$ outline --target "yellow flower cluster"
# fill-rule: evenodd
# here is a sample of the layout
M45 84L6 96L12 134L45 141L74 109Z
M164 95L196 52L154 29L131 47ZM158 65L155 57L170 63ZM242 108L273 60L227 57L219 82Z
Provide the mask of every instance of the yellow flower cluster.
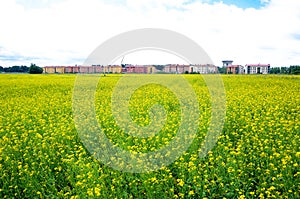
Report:
M206 135L211 118L211 99L205 83L200 75L188 75L184 76L194 90L198 98L200 115L198 123L197 135L188 149L173 163L153 172L137 173L128 173L116 170L96 159L97 154L91 154L80 140L73 120L72 103L72 95L76 75L8 75L0 74L0 198L164 198L300 198L300 77L294 76L251 75L247 76L227 75L222 76L226 90L226 121L221 135L215 147L203 158L199 158L200 147ZM129 111L131 119L139 126L145 127L152 123L151 107L159 103L165 110L166 120L162 128L153 136L145 138L135 137L125 133L115 120L111 108L111 96L121 75L107 75L100 78L95 97L95 104L98 122L105 134L115 146L135 154L153 152L169 144L176 136L181 123L182 106L173 92L162 86L155 84L146 85L136 90L129 100ZM165 154L165 158L172 156L172 150ZM111 156L111 161L117 161L119 157Z

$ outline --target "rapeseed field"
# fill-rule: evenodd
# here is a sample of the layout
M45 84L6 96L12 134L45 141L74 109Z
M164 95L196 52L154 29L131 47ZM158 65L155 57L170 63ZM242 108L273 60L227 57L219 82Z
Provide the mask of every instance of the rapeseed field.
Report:
M226 94L226 118L222 132L214 148L203 158L199 157L200 148L209 126L211 115L211 101L209 92L201 75L183 75L196 93L200 115L195 139L187 150L171 164L155 171L140 173L130 173L116 170L96 159L81 141L74 123L72 104L73 91L76 75L28 75L0 74L0 198L197 198L300 198L300 76L252 75L222 75ZM101 76L95 96L95 110L98 122L105 134L114 145L134 154L151 152L169 144L176 135L180 122L181 105L172 92L164 87L156 84L145 85L136 90L129 100L129 111L131 119L140 126L151 125L151 116L149 110L153 104L160 104L164 109L165 122L162 128L154 135L147 138L138 138L123 131L115 120L111 103L114 88L122 75L111 75Z

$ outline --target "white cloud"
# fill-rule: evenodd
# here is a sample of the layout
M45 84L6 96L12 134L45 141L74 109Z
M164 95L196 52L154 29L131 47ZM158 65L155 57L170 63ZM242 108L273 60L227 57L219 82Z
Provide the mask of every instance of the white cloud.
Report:
M207 4L202 1L196 1L185 5L183 0L176 1L170 0L129 0L125 1L117 0L112 2L96 0L84 0L45 1L35 7L33 1L26 6L19 0L17 4L14 0L2 0L0 4L0 20L1 24L0 35L0 46L19 55L27 57L40 57L40 60L32 60L41 65L78 64L82 60L87 57L90 52L104 41L109 38L123 32L139 28L165 28L184 34L194 40L206 50L216 64L220 65L222 59L233 59L235 64L259 63L269 63L274 66L281 65L300 64L300 57L295 55L300 52L300 40L293 36L300 33L300 0L272 0L264 7L260 9L242 9L235 6L229 6L223 3ZM13 62L6 62L0 60L0 65L13 65ZM134 56L130 55L131 59L134 63ZM158 61L164 56L157 56ZM136 56L140 60L141 54Z

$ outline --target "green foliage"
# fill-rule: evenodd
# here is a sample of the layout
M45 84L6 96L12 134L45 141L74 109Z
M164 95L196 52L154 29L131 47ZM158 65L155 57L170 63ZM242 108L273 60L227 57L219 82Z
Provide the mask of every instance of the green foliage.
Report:
M43 72L43 68L40 67L35 65L36 64L31 64L30 68L29 69L29 73L32 74L42 74Z
M221 74L226 74L226 67L218 67L218 72Z
M19 66L12 66L7 68L3 68L2 66L2 70L0 66L0 72L13 73L28 73L29 69L27 66L23 65Z
M290 66L290 73L293 74L300 75L300 65L296 65L294 66Z
M270 74L280 74L280 67L274 67L270 69Z
M299 75L300 73L300 66L298 65L293 65L289 67L274 67L270 69L270 74L288 74Z

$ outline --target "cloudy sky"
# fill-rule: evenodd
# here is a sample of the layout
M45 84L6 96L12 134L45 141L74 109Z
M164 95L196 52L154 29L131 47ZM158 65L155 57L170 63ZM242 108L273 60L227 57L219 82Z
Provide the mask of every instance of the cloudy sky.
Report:
M209 55L216 65L221 65L221 61L225 59L233 59L235 64L268 63L272 66L286 66L300 64L300 0L177 0L0 0L0 66L8 66L35 63L40 66L51 65L81 65L91 52L104 41L120 33L140 28L162 28L172 30L185 35L199 44ZM185 61L165 53L152 51L144 51L130 54L124 57L124 63L141 64L155 64L178 63Z

